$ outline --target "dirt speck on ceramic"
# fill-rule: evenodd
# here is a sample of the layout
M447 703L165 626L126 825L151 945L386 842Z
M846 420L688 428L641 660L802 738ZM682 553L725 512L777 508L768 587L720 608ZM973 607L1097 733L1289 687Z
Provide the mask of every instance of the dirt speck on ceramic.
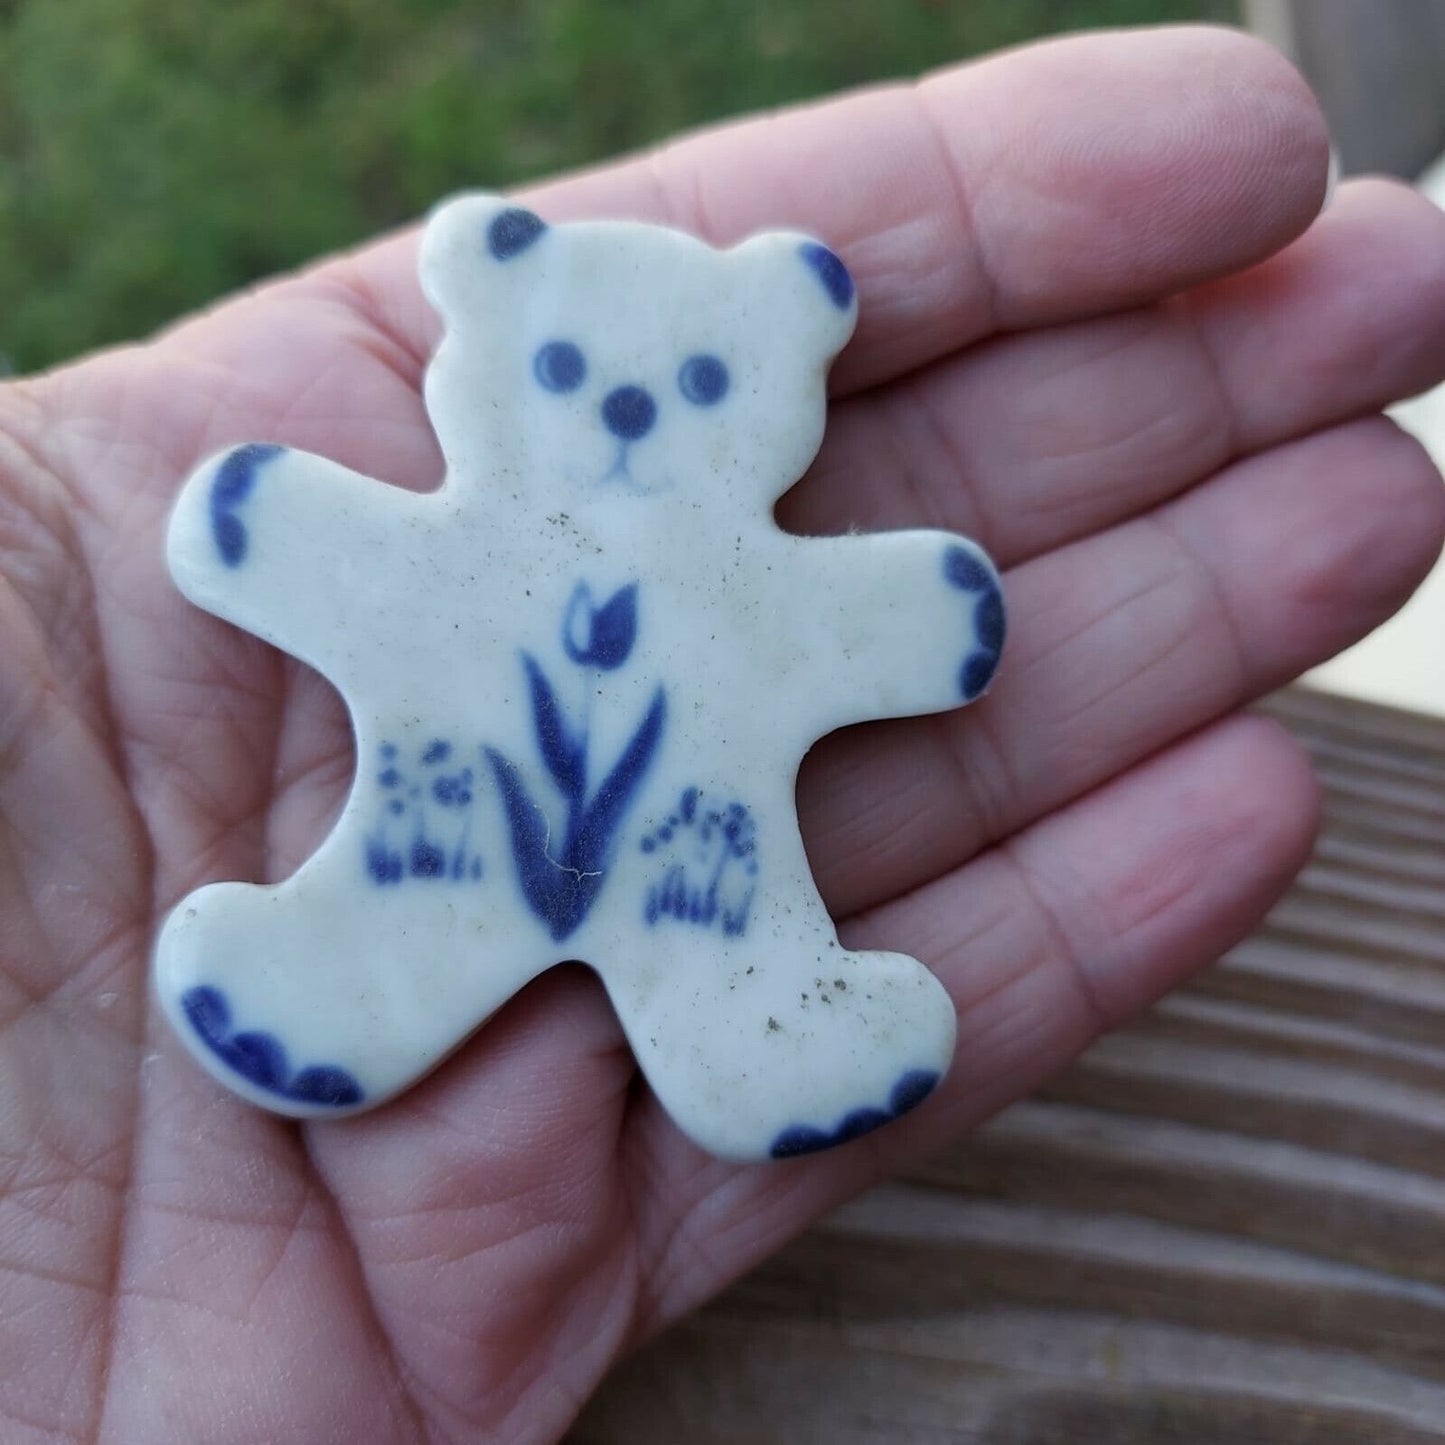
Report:
M358 775L335 830L294 876L275 886L219 881L187 896L166 921L155 952L158 993L179 1034L216 1078L257 1104L295 1116L340 1115L380 1103L416 1081L538 972L581 958L599 972L648 1081L677 1124L706 1149L734 1160L795 1156L848 1140L918 1105L949 1067L955 1014L942 985L911 957L842 950L809 871L794 811L796 767L813 740L848 722L949 709L982 693L999 659L1005 627L996 572L972 542L928 530L804 540L779 531L771 508L811 461L824 431L826 370L856 322L854 282L833 252L807 236L767 232L723 252L669 229L613 221L552 226L499 198L471 194L441 206L423 237L421 280L447 326L424 392L448 468L440 490L420 496L276 444L247 444L205 463L183 487L168 532L168 564L190 600L316 666L341 689L355 724Z

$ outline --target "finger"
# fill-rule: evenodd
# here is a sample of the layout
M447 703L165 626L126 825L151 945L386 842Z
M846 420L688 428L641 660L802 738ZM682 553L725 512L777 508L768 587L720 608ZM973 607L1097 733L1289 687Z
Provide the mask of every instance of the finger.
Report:
M1281 684L1362 636L1392 613L1427 573L1445 534L1445 490L1423 449L1391 424L1378 418L1353 423L1255 456L1153 513L1019 567L1005 579L1013 623L1005 661L991 695L965 711L846 732L818 747L805 765L798 796L819 886L837 915L909 890L1206 722Z
M653 1184L640 1225L649 1274L641 1333L650 1333L695 1306L846 1196L955 1137L1069 1062L1095 1037L1214 959L1250 931L1306 859L1318 808L1316 783L1300 750L1275 724L1261 719L1233 719L1189 740L1038 824L1007 846L856 922L844 932L848 946L900 948L927 961L949 988L960 1013L956 1062L933 1103L870 1138L797 1167L740 1170L704 1160L651 1109L628 1140L638 1172Z
M1392 181L1350 183L1304 237L1251 271L1127 314L1002 338L835 408L819 461L779 511L785 526L803 533L885 529L929 523L975 536L1006 566L1155 506L1232 459L1381 407L1426 388L1445 374L1445 215L1417 193Z
M891 86L704 132L648 155L533 190L526 197L548 219L619 216L673 224L725 246L760 228L793 227L816 233L841 253L860 286L861 326L834 379L840 389L852 389L903 373L998 329L1016 329L1138 304L1260 259L1303 230L1322 204L1327 166L1327 137L1317 105L1296 73L1272 49L1235 31L1182 29L1070 37L941 73L915 86ZM306 283L336 288L419 362L435 343L437 327L415 283L415 234L407 233L330 264Z
M562 1435L576 1406L619 1352L631 1319L633 1292L628 1198L616 1174L615 1146L635 1069L615 1017L596 978L582 970L557 969L537 981L487 1024L483 1038L391 1106L345 1123L308 1127L309 1147L346 1220L379 1322L391 1338L412 1395L458 1439L498 1438L503 1415L526 1413L539 1433Z
M131 1440L364 1440L382 1445L416 1439L409 1401L358 1280L355 1258L326 1195L310 1174L293 1127L216 1088L153 1013L136 1086L122 1094L132 1113L133 1143L114 1151L126 1173L116 1187L120 1216L109 1238L112 1270L96 1292L111 1305L95 1327L104 1340L103 1409L86 1432L87 1438ZM261 1378L278 1384L257 1391Z

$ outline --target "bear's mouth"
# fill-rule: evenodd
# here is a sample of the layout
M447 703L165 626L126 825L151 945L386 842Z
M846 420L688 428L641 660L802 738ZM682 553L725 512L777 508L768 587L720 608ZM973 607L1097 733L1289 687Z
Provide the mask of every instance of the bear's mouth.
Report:
M633 495L646 496L670 490L676 484L670 477L651 484L640 483L633 477L629 464L630 441L621 440L611 466L597 481L597 485L625 491Z

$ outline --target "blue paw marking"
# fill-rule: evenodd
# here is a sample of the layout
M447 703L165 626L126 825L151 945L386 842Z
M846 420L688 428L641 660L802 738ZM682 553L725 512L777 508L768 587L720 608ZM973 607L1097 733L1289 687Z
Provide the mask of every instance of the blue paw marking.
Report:
M227 567L238 567L244 560L248 545L248 533L237 512L253 491L259 468L286 449L276 444L253 443L236 448L222 462L212 482L209 501L211 526L216 549Z
M809 241L802 244L798 251L804 263L817 275L833 304L841 310L847 310L852 302L855 291L853 279L841 259L831 250L817 242Z
M545 222L533 212L522 208L511 208L500 213L490 223L487 233L487 245L492 256L499 261L507 261L530 247L547 229Z
M769 1152L773 1159L792 1158L822 1151L858 1138L900 1117L920 1105L936 1087L940 1076L931 1070L912 1070L902 1075L891 1091L886 1108L866 1107L849 1112L833 1131L805 1125L790 1126L776 1137Z
M996 671L1006 635L1006 618L1001 594L993 570L973 552L954 544L945 553L943 564L944 577L950 586L974 597L973 625L977 644L961 665L958 682L960 692L966 701L972 701L986 689Z
M190 989L180 1000L187 1019L208 1048L230 1068L258 1088L296 1102L338 1108L359 1104L364 1098L362 1090L348 1071L332 1065L311 1066L292 1073L283 1047L274 1035L259 1031L233 1032L229 1005L222 991L210 985Z

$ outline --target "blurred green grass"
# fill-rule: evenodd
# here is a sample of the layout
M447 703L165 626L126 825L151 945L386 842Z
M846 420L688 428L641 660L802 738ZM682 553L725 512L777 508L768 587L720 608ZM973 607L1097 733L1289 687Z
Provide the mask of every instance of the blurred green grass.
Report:
M249 0L0 0L0 360L29 371L108 342L132 338L225 291L415 215L443 193L464 186L499 186L629 149L710 119L919 70L1061 29L1185 19L1234 20L1233 0Z

